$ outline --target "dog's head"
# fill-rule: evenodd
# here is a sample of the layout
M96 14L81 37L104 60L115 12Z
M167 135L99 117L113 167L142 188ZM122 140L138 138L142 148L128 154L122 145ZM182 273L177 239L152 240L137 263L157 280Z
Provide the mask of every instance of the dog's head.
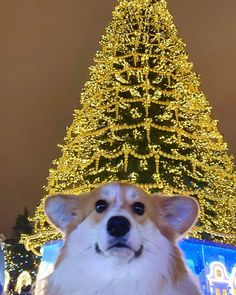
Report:
M152 249L154 252L161 251L166 251L166 244L162 240L174 242L179 236L184 234L195 222L197 218L199 209L197 202L193 198L181 196L174 196L170 197L150 195L136 186L127 184L115 183L109 183L93 190L89 193L83 194L76 196L57 195L48 197L45 204L45 212L51 222L64 233L69 247L71 245L72 252L78 254L86 250L91 254L98 255L102 257L114 257L127 260L137 259L145 254L143 253Z

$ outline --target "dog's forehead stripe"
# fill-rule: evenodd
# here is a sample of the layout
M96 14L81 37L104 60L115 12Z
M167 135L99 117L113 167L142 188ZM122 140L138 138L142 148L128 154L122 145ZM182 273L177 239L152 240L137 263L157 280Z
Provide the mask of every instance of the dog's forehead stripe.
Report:
M138 193L137 189L133 187L128 185L125 185L113 183L107 185L102 188L101 193L102 197L103 197L112 202L113 200L116 207L121 207L124 203L125 200L132 201L133 201L138 198Z
M109 199L113 199L119 195L120 193L120 188L119 184L109 184L103 187L101 193L102 191L102 196L107 198Z

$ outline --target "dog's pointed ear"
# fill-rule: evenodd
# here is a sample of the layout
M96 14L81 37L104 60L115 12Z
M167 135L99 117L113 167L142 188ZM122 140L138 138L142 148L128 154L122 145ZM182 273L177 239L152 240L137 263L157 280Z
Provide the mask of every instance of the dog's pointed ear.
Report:
M53 225L57 227L60 231L64 232L68 224L72 222L74 219L79 218L79 197L74 195L53 195L48 197L45 201L44 210L48 218Z
M199 213L199 206L197 202L194 198L185 196L174 196L170 197L164 196L157 196L156 199L158 207L158 210L167 225L171 227L174 232L178 235L182 235L187 231L194 225L197 220Z

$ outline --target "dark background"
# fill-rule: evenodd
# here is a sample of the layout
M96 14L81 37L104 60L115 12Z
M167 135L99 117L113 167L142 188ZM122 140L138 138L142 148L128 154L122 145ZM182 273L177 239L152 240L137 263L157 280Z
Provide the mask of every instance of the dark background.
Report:
M46 182L46 178L53 159L57 158L60 154L57 144L62 143L65 132L65 127L71 125L73 109L78 108L81 89L84 83L88 78L88 66L93 63L94 54L99 47L98 43L111 17L111 12L117 2L113 0L0 0L0 231L9 236L17 214L23 212L23 207L27 205L32 214L43 193L42 187ZM205 93L213 109L213 117L220 121L219 128L229 146L230 153L236 155L235 123L236 113L236 76L235 72L236 62L236 0L169 0L169 6L181 36L183 37L190 55L190 60L194 62L196 72L201 75L202 89Z

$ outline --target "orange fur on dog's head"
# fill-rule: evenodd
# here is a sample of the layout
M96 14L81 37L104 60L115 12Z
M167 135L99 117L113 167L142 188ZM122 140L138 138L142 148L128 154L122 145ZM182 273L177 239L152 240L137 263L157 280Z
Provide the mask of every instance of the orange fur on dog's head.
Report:
M118 183L109 183L95 189L90 192L76 196L59 195L48 197L45 203L45 211L51 223L62 231L65 236L65 244L62 251L48 285L48 290L59 284L62 290L60 294L90 294L86 290L91 288L91 293L104 295L114 293L125 295L127 282L123 277L111 286L107 282L112 282L120 273L128 272L133 285L141 277L153 284L154 292L145 293L144 288L139 292L135 291L126 293L139 295L154 294L176 295L181 293L171 293L188 275L179 250L175 243L176 239L190 229L197 219L199 208L197 203L193 198L182 196L171 196L151 195L134 185ZM80 291L72 293L65 293L66 285L62 279L65 270L68 274L67 283L73 281L72 285L75 291L77 284ZM99 272L100 266L107 271L98 283L96 279L96 272ZM107 293L98 293L107 283L109 287ZM87 286L86 279L96 280L93 286ZM77 272L82 272L81 277L72 279ZM83 273L83 269L89 268L88 273ZM199 294L196 290L192 295ZM181 291L182 295L189 294ZM151 271L148 276L147 271ZM187 279L188 283L192 281Z

